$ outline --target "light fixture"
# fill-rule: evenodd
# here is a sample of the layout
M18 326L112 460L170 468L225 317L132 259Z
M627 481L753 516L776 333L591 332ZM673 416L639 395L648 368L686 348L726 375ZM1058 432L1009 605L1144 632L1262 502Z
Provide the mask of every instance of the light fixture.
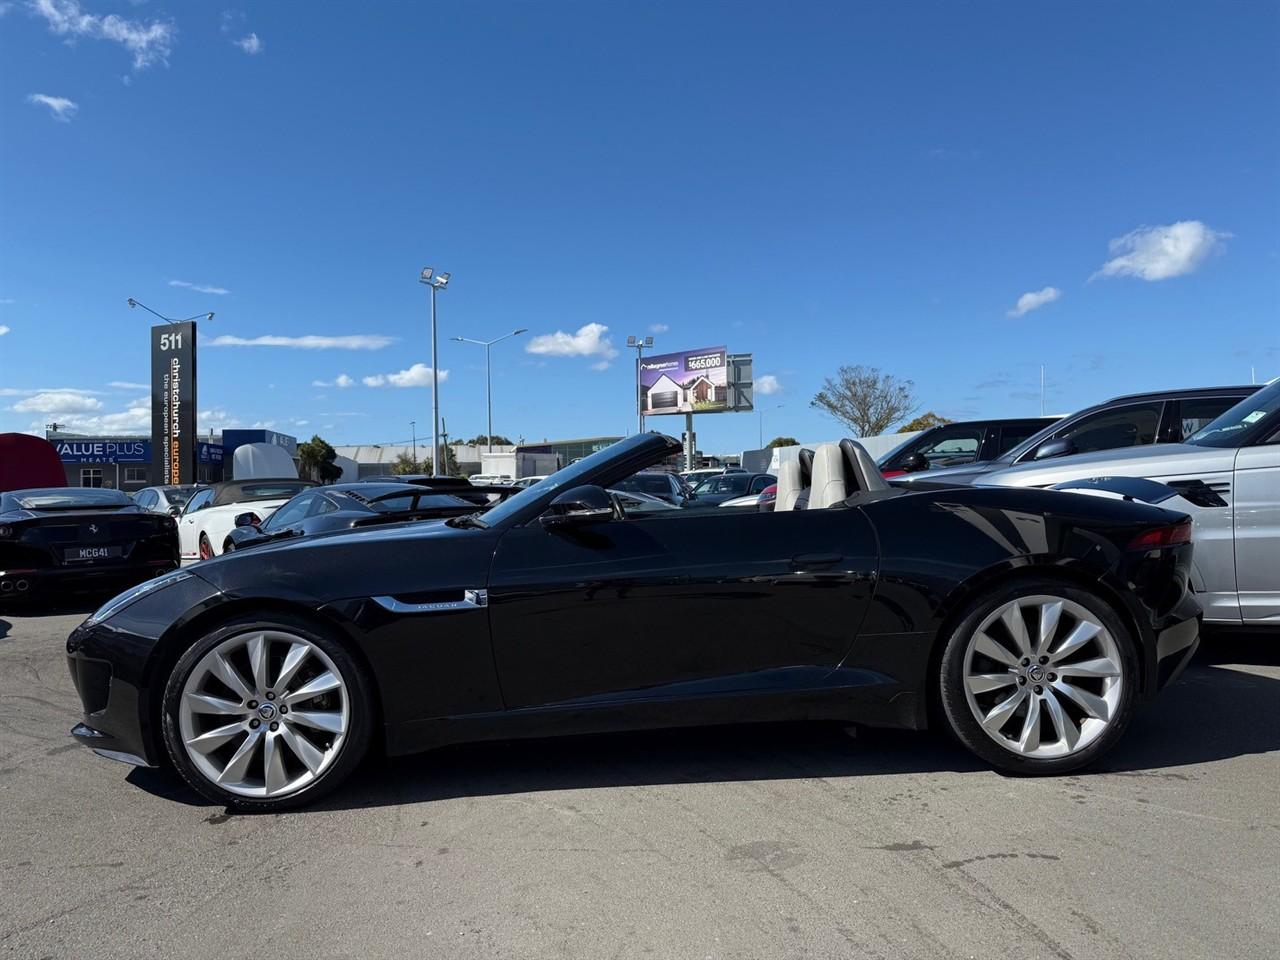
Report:
M637 338L634 336L628 336L627 341L627 346L633 348L637 346Z
M647 347L652 347L654 343L654 339L651 335L644 338L644 345Z
M520 328L515 330L512 335L518 335L529 331L527 328Z
M438 284L442 287L447 285L450 279L451 274L447 272L442 272L437 279Z
M429 266L422 269L420 277L420 282L425 283L429 283L433 274L433 268Z

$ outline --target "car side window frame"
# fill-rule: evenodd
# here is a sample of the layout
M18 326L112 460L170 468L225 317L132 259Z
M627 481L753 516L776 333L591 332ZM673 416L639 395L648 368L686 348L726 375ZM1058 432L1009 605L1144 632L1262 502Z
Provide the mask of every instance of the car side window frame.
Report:
M1167 409L1170 405L1169 400L1157 400L1153 401L1137 401L1092 410L1071 419L1071 421L1061 426L1037 445L1031 448L1014 462L1017 463L1034 462L1036 452L1040 445L1050 440L1068 437L1082 424L1089 420L1133 408L1148 407L1154 405L1159 405L1156 418L1156 428L1152 443L1158 442ZM1150 444L1137 444L1141 446Z
M207 488L195 492L184 507L184 514L194 513L204 509L213 501L213 492L211 488Z

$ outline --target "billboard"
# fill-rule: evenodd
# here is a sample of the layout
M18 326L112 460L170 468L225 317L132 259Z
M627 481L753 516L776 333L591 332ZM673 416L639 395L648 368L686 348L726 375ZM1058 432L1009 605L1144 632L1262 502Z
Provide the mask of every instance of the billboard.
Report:
M158 484L190 484L196 482L196 365L195 354L196 324L190 321L151 327L152 393L152 482Z
M727 412L731 409L729 401L727 348L712 347L653 356L639 360L639 395L640 413L646 417L654 415Z

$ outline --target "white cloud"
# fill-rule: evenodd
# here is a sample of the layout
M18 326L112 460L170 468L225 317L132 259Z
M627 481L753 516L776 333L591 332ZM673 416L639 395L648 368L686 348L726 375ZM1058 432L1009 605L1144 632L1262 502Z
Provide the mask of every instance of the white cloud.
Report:
M39 93L34 93L27 96L27 102L36 105L44 106L48 108L52 117L56 120L63 122L69 122L78 111L78 104L67 98Z
M353 378L344 373L337 376L334 381L312 380L312 386L324 388L332 387L345 388L353 386L355 382Z
M0 324L0 336L3 336L7 334L11 331L11 328L6 325Z
M1193 220L1152 227L1144 226L1110 242L1109 249L1113 256L1094 276L1133 276L1149 281L1156 281L1191 273L1212 254L1222 249L1230 233L1213 230L1201 221Z
M80 391L66 390L36 393L17 402L12 409L16 412L27 413L60 414L82 413L100 409L102 405L101 401Z
M657 323L650 325L649 329L652 334L659 334L667 332L670 329L668 325L663 323Z
M223 409L211 409L197 412L197 431L202 434L207 434L211 431L216 431L240 426L240 421Z
M231 42L247 54L254 55L261 53L264 49L264 42L254 33L252 32L240 39Z
M783 389L781 384L776 375L768 374L764 374L754 380L754 392L767 396L777 394Z
M167 283L170 287L174 287L190 289L196 292L206 294L217 295L221 296L230 294L231 290L221 287L202 284L197 284L180 280L171 280Z
M381 335L362 335L330 336L308 335L297 337L291 337L270 335L248 338L226 335L211 338L206 344L210 346L259 346L282 347L301 349L325 349L374 350L381 349L395 342L395 338Z
M616 357L618 352L606 334L609 328L605 325L598 323L587 323L571 335L562 331L536 336L526 345L526 352L533 354L556 356L599 356L606 360Z
M611 364L609 360L602 360L595 363L591 364L591 369L597 371L603 371L609 369Z
M101 391L71 387L7 388L0 388L0 396L30 396L42 393L73 393L89 396L101 394Z
M371 387L381 387L388 386L401 388L416 387L430 387L432 380L432 368L424 363L416 363L407 369L394 373L373 375L362 378L365 385ZM441 382L447 380L450 371L440 369L438 378Z
M140 70L157 63L167 64L177 32L173 24L154 20L146 22L124 18L114 14L102 16L83 12L78 0L33 0L32 9L45 19L52 33L72 39L83 38L105 40L120 43L133 55L133 69Z
M126 381L112 381L107 384L108 387L116 389L135 390L150 390L151 386L148 384Z
M1024 293L1018 299L1014 308L1007 311L1007 316L1014 317L1020 317L1033 310L1059 299L1063 295L1060 290L1051 286L1047 286L1040 290Z

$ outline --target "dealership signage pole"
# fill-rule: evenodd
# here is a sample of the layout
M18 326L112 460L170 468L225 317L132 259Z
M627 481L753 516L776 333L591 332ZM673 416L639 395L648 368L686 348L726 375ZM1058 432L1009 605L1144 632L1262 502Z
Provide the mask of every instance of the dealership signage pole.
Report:
M436 292L446 288L452 274L445 272L433 277L433 267L427 266L420 272L420 282L429 286L431 292L430 303L432 386L432 473L440 475L439 465L441 464L439 443L440 439L440 428L437 341L436 305Z
M501 341L527 332L527 328L520 328L510 333L488 341L477 340L460 336L453 337L453 341L470 343L483 346L486 351L486 393L488 418L487 423L487 452L492 453L493 445L492 399L491 390L491 369L490 348Z
M127 300L131 308L140 307L166 322L151 328L152 430L153 459L151 472L154 484L191 484L197 481L196 388L196 318L213 319L212 312L181 320L165 317L133 298Z

